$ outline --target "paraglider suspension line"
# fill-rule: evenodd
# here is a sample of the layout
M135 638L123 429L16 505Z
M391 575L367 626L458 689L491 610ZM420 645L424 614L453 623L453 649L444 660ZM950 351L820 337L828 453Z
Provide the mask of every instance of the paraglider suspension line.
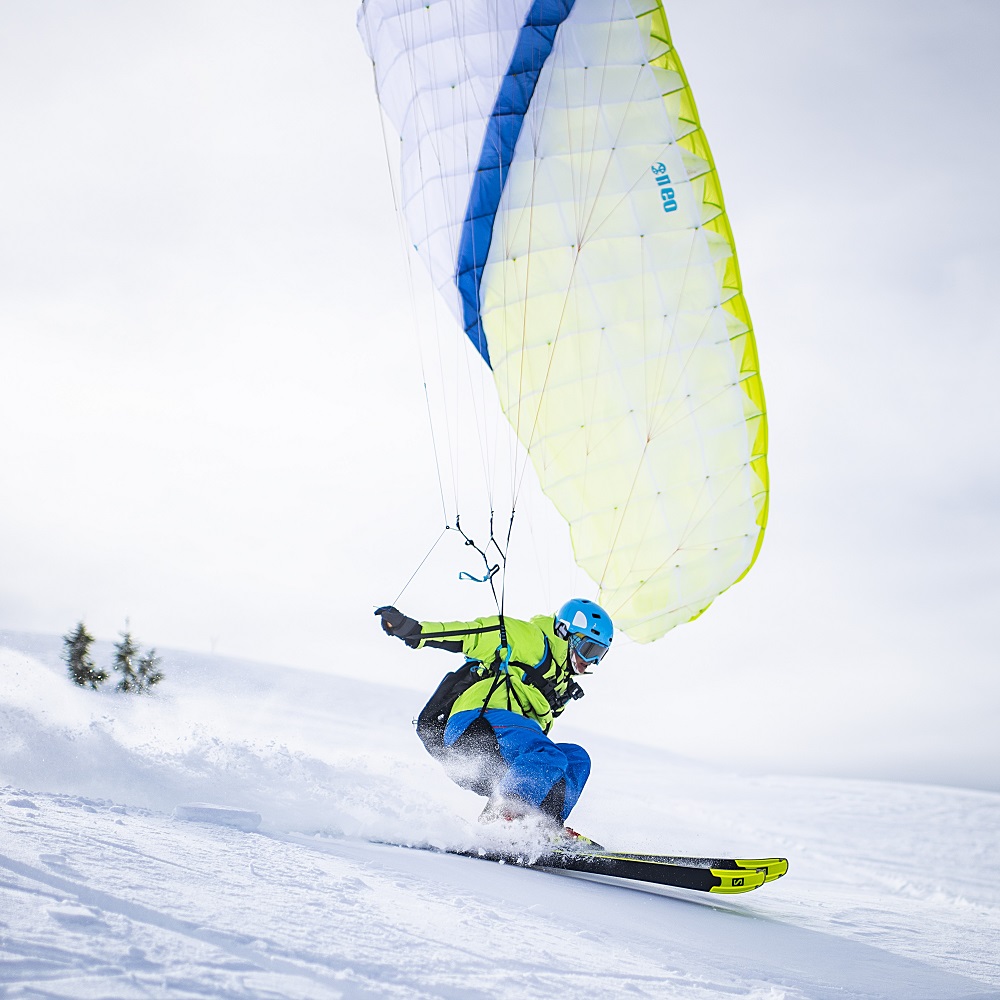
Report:
M460 514L456 515L454 528L462 537L466 546L474 549L482 557L486 571L485 575L481 578L464 571L459 574L460 578L480 582L489 582L498 613L500 630L500 648L507 650L507 660L509 655L504 615L504 606L507 556L506 551L509 547L515 512L512 508L504 549L496 540L494 526L495 512L491 508L490 517L490 538L484 547L480 547L461 527ZM491 566L488 552L491 547L499 554L500 561ZM501 587L499 595L495 583L495 577L501 573ZM452 529L449 524L445 529Z
M406 582L401 590L391 603L395 605L399 603L400 599L429 558L443 537L448 527L447 525L441 531L429 549Z

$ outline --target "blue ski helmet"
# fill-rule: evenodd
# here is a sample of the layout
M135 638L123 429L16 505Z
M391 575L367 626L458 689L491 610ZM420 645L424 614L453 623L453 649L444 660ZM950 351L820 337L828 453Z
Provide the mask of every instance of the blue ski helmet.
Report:
M555 615L554 624L556 635L568 640L571 650L575 652L580 659L589 664L598 663L607 652L614 634L613 624L608 614L596 603L587 599L575 598L565 603Z

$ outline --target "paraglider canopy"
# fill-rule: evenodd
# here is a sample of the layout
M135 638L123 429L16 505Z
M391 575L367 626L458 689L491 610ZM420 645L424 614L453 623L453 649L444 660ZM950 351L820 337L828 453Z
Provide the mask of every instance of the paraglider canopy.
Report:
M568 524L577 562L599 586L598 600L628 635L645 642L696 616L751 567L760 546L767 515L766 420L756 349L716 170L659 0L639 4L617 0L433 0L364 0L358 24L374 67L379 101L399 136L399 205L410 240L462 330L490 369L501 408L527 453L543 490Z

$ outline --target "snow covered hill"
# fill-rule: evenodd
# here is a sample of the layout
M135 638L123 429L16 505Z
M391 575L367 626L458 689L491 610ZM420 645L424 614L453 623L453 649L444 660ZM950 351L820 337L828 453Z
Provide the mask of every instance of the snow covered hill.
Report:
M417 742L410 724L423 699L411 692L276 667L179 653L165 656L166 680L154 697L131 698L74 689L65 678L57 639L7 633L0 643L0 997L613 997L782 1000L1000 998L1000 795L937 787L823 779L743 777L561 725L559 734L589 746L596 768L573 824L612 847L694 854L789 857L789 875L746 896L653 895L462 858L370 843L376 839L452 846L476 844L486 834L474 821L482 801L448 783ZM198 801L260 813L256 830L186 820L184 806Z

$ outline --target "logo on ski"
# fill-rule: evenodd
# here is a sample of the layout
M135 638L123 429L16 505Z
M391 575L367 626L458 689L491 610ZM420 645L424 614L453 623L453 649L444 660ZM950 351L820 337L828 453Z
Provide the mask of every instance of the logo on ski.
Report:
M738 877L733 879L732 884L734 886L744 886L744 877Z

